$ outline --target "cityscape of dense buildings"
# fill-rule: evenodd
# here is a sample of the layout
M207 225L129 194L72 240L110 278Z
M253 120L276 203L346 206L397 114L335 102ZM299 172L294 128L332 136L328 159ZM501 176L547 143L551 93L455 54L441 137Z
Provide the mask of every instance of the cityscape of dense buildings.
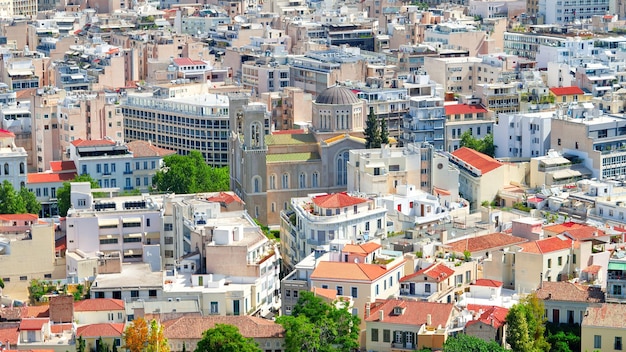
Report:
M137 318L155 319L170 351L195 350L203 345L203 331L230 324L265 351L296 351L280 318L296 315L304 291L358 319L347 332L358 331L358 351L445 351L447 342L465 335L516 350L509 313L532 297L543 304L543 318L553 332L575 330L580 338L573 351L622 351L626 290L626 7L623 0L378 1L372 0L125 1L0 0L0 351L106 352L129 349L126 331Z

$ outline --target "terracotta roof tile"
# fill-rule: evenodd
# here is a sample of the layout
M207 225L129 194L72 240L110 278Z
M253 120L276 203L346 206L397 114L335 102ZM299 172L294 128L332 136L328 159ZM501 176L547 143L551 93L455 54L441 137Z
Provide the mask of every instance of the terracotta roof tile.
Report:
M572 222L564 222L566 223L552 225L544 227L544 231L557 234L569 234L568 238L569 237L576 240L583 240L599 236L604 236L607 234L599 228L590 225Z
M499 248L523 243L527 241L527 239L503 233L494 233L476 237L471 237L450 243L448 245L451 251L458 253L462 253L467 250L472 253L487 250L494 248Z
M320 262L311 275L311 279L332 280L350 280L373 281L388 273L390 269L395 269L397 265L389 269L385 269L382 265L361 263L337 262L323 261Z
M91 324L82 326L78 328L76 332L77 336L90 337L119 337L123 335L125 324L123 323L101 323L99 324Z
M26 318L21 321L19 328L20 331L26 331L41 330L44 325L49 323L49 318Z
M24 311L23 307L6 307L4 308L0 308L0 320L7 321L18 321L22 318L23 312Z
M15 135L14 133L7 130L1 129L0 130L0 137L15 137Z
M75 302L74 307L75 312L88 311L109 311L124 310L125 308L124 301L119 299L101 298L93 298Z
M448 268L443 262L438 262L426 268L414 273L401 278L401 282L409 281L413 278L424 275L429 277L439 282L443 281L454 274L454 270Z
M554 87L550 88L550 90L553 94L557 96L572 95L577 95L584 94L584 91L580 88L576 86L572 86L568 87Z
M363 203L367 201L367 199L358 197L354 197L347 194L347 192L343 192L339 193L336 193L317 196L311 200L318 206L322 208L342 208L351 206Z
M219 192L218 194L207 197L207 201L212 202L217 202L226 204L230 204L234 202L238 203L243 204L243 202L235 193L231 192Z
M604 327L626 329L626 319L623 318L626 316L626 305L620 304L615 304L605 303L600 306L592 306L588 307L582 322L582 326Z
M466 325L467 326L474 324L478 322L498 328L502 327L506 322L506 317L509 310L506 308L496 306L492 306L486 310L476 319L468 322Z
M472 285L476 286L489 287L501 287L503 286L503 282L495 280L485 279L477 279Z
M602 266L598 265L591 265L581 271L583 272L595 274L599 273L599 272L602 268Z
M194 60L188 57L184 57L182 58L177 58L173 60L176 65L179 66L190 66L201 65L205 65L207 64L203 61L198 60Z
M249 316L206 316L202 317L190 316L184 316L177 319L165 321L163 322L164 330L164 336L168 339L200 339L203 332L214 327L217 324L226 324L236 326L244 337L249 338L261 338L284 337L284 331L283 327L271 320Z
M65 172L76 171L76 167L74 161L51 161L50 164L50 170L54 172Z
M524 243L518 245L524 252L540 254L543 254L561 250L567 249L572 247L574 243L571 239L561 235L558 236L545 239L539 240Z
M328 299L332 301L334 301L337 297L337 291L333 289L322 288L318 287L312 287L311 290L312 291L314 295Z
M38 215L34 214L0 214L0 221L6 221L4 222L11 221L37 221L38 219Z
M63 332L64 331L72 331L74 326L72 323L64 323L62 324L55 324L50 326L51 333L55 334L59 334Z
M87 147L104 146L115 145L115 142L111 140L106 139L96 140L84 140L79 138L79 139L73 141L70 143L76 147Z
M577 302L600 303L604 302L605 298L604 292L597 288L590 286L585 286L565 281L555 282L544 281L542 285L536 292L537 297L542 300Z
M44 183L60 183L73 180L77 174L76 172L55 173L47 172L43 172L39 173L27 173L27 184Z
M15 346L18 342L19 338L19 331L18 333L19 324L15 323L10 324L2 324L0 327L0 343L5 344L8 342L11 346Z
M158 147L147 141L136 140L131 142L126 143L127 148L133 153L134 158L159 157L163 157L168 155L172 155L176 153L174 150L170 150Z
M466 147L461 147L452 153L452 155L481 171L482 174L485 174L503 165L502 163L491 157L487 155Z
M445 114L448 115L468 114L479 113L486 113L487 109L481 105L473 104L452 104L445 106Z
M25 318L48 318L49 316L49 305L43 305L39 306L25 306L22 312L22 317Z
M349 244L345 245L342 249L342 252L346 253L365 254L370 254L374 252L378 249L381 248L381 245L375 242L366 242L368 243L358 244Z
M453 304L419 301L412 301L393 299L387 300L378 300L371 305L369 317L365 318L365 322L380 322L380 311L384 311L383 322L387 324L398 324L418 326L426 324L428 315L431 316L431 326L436 327L446 327L451 317L453 309ZM402 314L394 314L394 307L402 307Z

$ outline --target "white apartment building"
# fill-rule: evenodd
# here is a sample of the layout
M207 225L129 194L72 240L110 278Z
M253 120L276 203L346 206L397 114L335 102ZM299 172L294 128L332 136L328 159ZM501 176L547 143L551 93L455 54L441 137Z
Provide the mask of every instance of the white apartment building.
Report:
M444 150L445 142L445 128L446 116L443 102L443 98L433 94L432 96L425 96L411 97L409 105L409 114L406 115L403 120L401 140L405 143L427 143L432 145L435 150Z
M17 147L15 144L15 133L6 130L0 129L0 183L6 180L9 181L15 190L19 191L21 187L26 186L27 176L27 151L22 147Z
M529 158L546 155L551 145L550 137L553 112L541 112L537 113L524 113L500 114L498 123L494 127L494 144L498 147L494 150L496 158Z
M482 139L493 132L494 119L485 107L477 99L473 99L467 103L461 104L455 104L445 105L446 121L446 145L445 149L450 153L456 150L460 147L461 137L464 133L468 132L475 138Z
M429 57L424 58L424 68L428 73L432 80L443 86L444 91L448 92L452 92L460 94L472 94L474 90L476 72L474 72L475 65L484 61L480 58L474 57L453 57L449 58Z
M281 212L281 246L284 265L288 268L292 268L318 247L326 245L334 239L345 239L357 242L387 234L386 209L377 205L372 199L359 197L344 193L314 195L301 198L291 198L291 210Z
M543 23L554 24L565 24L577 21L589 20L594 16L602 16L608 13L610 0L559 0L555 1L539 0L538 2L539 12L538 16L543 15L544 19Z
M580 37L568 37L566 41L561 42L559 46L542 44L538 48L539 50L536 56L537 68L543 69L548 67L549 63L563 63L572 66L578 66L584 61L589 61L595 56L599 54L599 50L594 47L594 40L590 39L583 39Z

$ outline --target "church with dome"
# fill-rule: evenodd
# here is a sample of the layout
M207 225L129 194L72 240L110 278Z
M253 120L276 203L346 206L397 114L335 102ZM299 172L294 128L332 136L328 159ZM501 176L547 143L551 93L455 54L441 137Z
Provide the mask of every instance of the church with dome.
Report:
M242 198L249 214L264 224L275 225L280 224L280 211L288 208L292 197L303 197L309 194L323 192L328 193L341 192L347 190L347 166L349 149L363 149L365 145L363 134L366 116L366 100L359 99L353 91L343 86L332 86L320 93L312 104L311 123L309 129L270 132L269 121L264 105L248 104L247 98L231 96L229 110L230 126L233 126L229 141L231 150L230 165L230 178L231 188Z

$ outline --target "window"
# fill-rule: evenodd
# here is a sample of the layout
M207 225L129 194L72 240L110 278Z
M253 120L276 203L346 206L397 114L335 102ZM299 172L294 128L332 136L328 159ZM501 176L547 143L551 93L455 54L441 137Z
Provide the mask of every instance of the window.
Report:
M300 173L299 178L299 188L302 189L306 188L306 174L304 173Z
M351 295L353 298L357 298L358 296L358 288L356 287L351 287Z
M150 227L151 225L151 220L150 218L146 218L146 227Z
M255 193L259 193L260 191L260 177L256 176L253 179L253 192Z
M572 259L572 263L575 264L576 264L576 254L573 254Z
M594 335L594 348L600 349L601 347L602 349L601 336L601 335Z
M164 226L164 231L173 231L173 224L171 223L165 223Z
M165 238L164 236L164 244L168 245L172 245L174 241L174 238L170 236L166 236Z
M314 172L312 175L311 183L311 187L314 188L320 187L319 186L319 174L318 172Z
M614 349L617 350L622 350L622 337L616 336L614 342Z
M98 164L96 165L97 173L101 173L101 164Z
M383 332L383 342L385 342L389 343L391 339L390 336L390 330L386 329L384 329Z
M431 285L430 283L426 283L424 288L425 293L430 293L431 291Z
M379 293L380 289L379 290L379 285L377 284L375 288L375 293L378 297Z
M619 285L613 285L612 288L612 294L615 295L622 295L622 288L621 284Z
M218 302L213 301L211 302L210 303L210 314L219 314L218 306Z
M151 169L156 169L156 161L151 161Z
M286 290L285 292L285 296L287 297L291 297L291 290Z
M376 342L379 340L378 334L379 330L374 328L372 328L371 331L371 341Z
M144 177L144 186L148 186L149 184L149 179L148 177Z
M298 298L298 292L300 291L294 290L293 292L293 296L294 298Z
M552 263L551 259L548 259L548 263L547 264L548 268L551 268L552 264Z
M349 151L345 151L338 154L336 158L336 176L337 180L336 184L339 186L346 185L347 183L347 163L349 159Z
M337 291L337 295L343 295L343 288L342 286L338 286L336 287Z
M139 291L137 290L131 290L131 298L134 298L139 297Z
M285 189L289 189L289 175L288 173L284 173L282 176L282 188Z
M271 174L269 178L269 189L275 189L276 187L276 176L275 174Z
M174 256L174 251L172 250L165 250L164 253L165 258L173 258Z
M84 207L86 204L86 199L78 199L78 206Z
M114 319L114 314L112 313L108 313L108 319L109 321L113 321Z
M157 290L149 290L149 297L156 297L157 295Z
M561 266L562 264L562 257L558 257L557 262L558 260L558 265Z

